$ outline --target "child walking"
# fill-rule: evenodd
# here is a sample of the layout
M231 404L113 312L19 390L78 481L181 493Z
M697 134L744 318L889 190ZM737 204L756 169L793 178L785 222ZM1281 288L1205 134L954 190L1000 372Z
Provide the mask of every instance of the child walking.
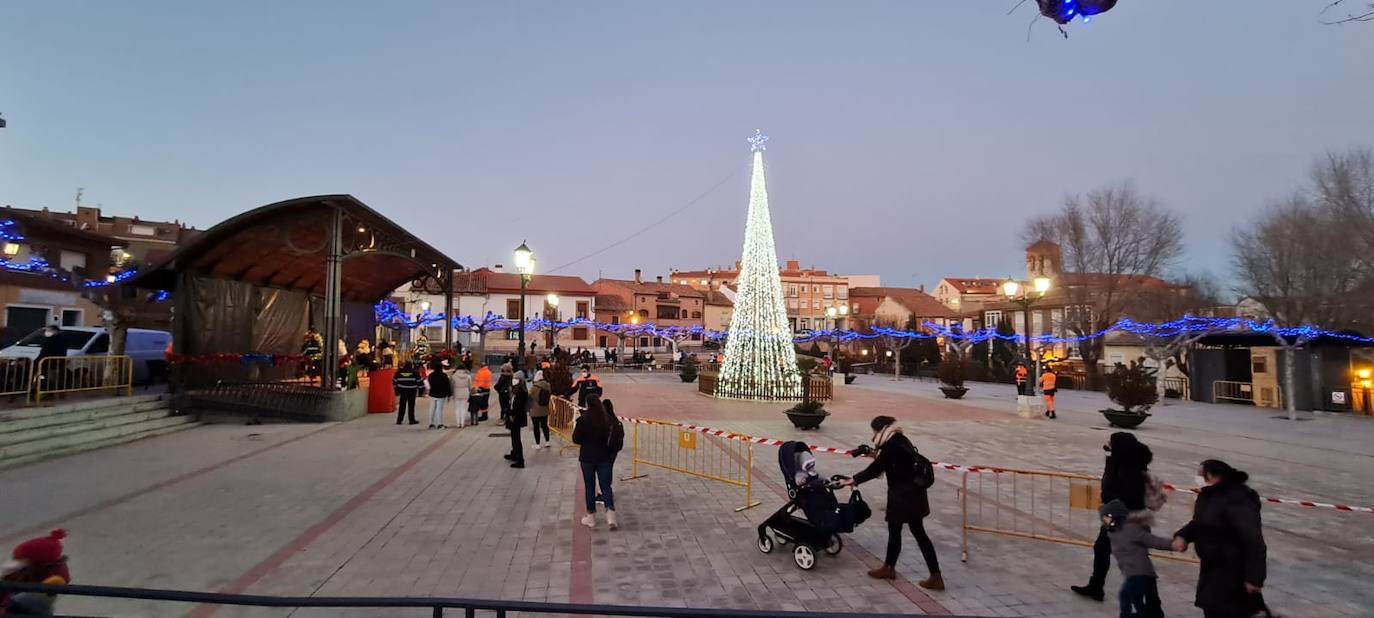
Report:
M1163 618L1164 614L1158 592L1157 577L1149 553L1150 549L1171 550L1172 540L1152 534L1153 514L1150 510L1129 511L1121 500L1112 500L1101 507L1099 511L1110 540L1112 553L1124 577L1119 593L1120 618Z

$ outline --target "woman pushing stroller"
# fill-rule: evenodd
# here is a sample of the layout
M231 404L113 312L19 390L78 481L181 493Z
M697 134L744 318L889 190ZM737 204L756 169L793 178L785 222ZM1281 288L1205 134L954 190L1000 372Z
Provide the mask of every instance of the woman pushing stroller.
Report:
M920 587L932 590L944 590L944 585L934 547L923 526L923 519L930 514L927 490L933 482L933 471L929 461L922 456L896 423L896 419L889 416L878 416L873 419L870 426L874 432L873 449L859 448L853 455L874 457L874 461L850 480L841 481L844 485L854 486L885 475L888 485L886 520L888 524L889 534L886 556L882 566L868 572L869 576L878 579L896 579L895 567L901 551L902 527L909 527L919 546L930 573L929 578L918 582Z

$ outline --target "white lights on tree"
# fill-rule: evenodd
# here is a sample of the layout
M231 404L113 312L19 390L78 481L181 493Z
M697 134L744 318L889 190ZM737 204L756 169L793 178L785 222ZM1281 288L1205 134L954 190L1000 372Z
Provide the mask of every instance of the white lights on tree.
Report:
M793 346L791 330L787 318L771 224L763 163L763 152L768 138L759 131L751 139L753 161L750 196L738 289L716 393L718 397L758 400L784 400L801 398L802 386Z

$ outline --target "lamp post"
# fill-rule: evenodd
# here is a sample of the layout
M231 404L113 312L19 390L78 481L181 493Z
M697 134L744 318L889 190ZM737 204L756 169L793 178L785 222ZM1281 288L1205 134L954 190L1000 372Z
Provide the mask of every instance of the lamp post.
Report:
M559 331L558 327L551 325L559 321L559 314L558 310L559 296L555 293L550 292L545 296L546 306L544 314L546 321L550 322L550 337L545 347L551 352L557 344L557 338Z
M847 304L838 306L830 306L826 308L826 314L832 323L831 330L838 331L843 329L842 323L849 311ZM839 363L839 342L838 335L831 338L831 350L834 357L833 361L837 364Z
M523 242L514 250L514 262L516 269L520 276L520 297L519 308L520 312L519 323L516 365L518 368L524 359L526 347L525 338L526 316L526 290L533 273L535 265L535 259L530 248Z
M1030 309L1033 304L1043 298L1051 287L1051 280L1046 277L1035 277L1029 290L1010 277L1002 285L1002 291L1007 300L1021 306L1023 310L1025 339L1026 345L1025 356L1028 371L1035 370L1035 375L1028 376L1026 394L1034 396L1035 392L1035 384L1039 374L1038 365L1033 356L1032 345L1032 322Z

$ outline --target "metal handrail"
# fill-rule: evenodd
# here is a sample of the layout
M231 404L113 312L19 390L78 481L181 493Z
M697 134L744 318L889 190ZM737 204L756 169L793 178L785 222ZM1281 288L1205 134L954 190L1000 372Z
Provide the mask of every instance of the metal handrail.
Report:
M468 618L474 616L476 611L495 612L496 618L505 618L507 612L550 614L620 616L642 618L869 618L873 616L928 618L928 614L896 614L811 612L735 609L683 608L640 606L559 603L437 597L295 597L229 594L153 589L79 585L42 585L0 581L0 591L42 593L69 596L80 596L236 606L309 608L430 608L434 617L443 617L445 609L461 609Z

